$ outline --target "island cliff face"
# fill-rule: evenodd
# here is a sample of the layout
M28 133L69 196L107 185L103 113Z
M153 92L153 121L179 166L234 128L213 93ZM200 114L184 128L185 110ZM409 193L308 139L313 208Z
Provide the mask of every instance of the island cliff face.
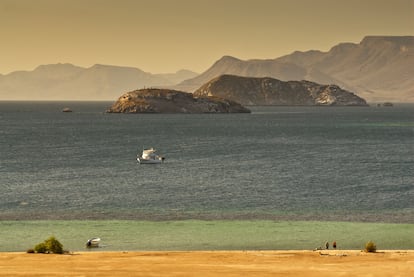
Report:
M248 113L251 111L234 101L214 96L213 97L207 96L194 97L193 94L175 90L149 88L151 89L142 89L128 92L119 97L117 101L106 111L109 113Z
M261 78L245 77L230 75L222 75L201 86L201 87L193 93L196 97L214 96L221 97L235 101L244 105L301 105L306 106L310 105L339 106L368 106L365 100L352 93L342 89L338 86L334 85L323 85L308 81L289 81L285 82L272 78Z

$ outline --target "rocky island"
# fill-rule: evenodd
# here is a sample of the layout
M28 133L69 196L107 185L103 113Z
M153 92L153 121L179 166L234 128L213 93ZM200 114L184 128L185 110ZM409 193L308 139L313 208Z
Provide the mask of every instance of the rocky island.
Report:
M119 97L117 101L106 111L109 113L248 113L251 111L236 102L216 96L205 96L201 95L197 97L190 93L175 90L165 89L147 88L128 92Z
M245 77L230 75L222 75L215 78L203 85L193 93L197 97L214 96L232 100L245 105L287 105L312 106L316 105L329 106L367 106L367 102L353 93L342 89L336 85L323 85L308 81L281 81L277 79L267 77L263 78Z

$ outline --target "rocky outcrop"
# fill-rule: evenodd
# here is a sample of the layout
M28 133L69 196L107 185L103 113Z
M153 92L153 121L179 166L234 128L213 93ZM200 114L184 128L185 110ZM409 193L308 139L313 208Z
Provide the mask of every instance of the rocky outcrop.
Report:
M222 75L201 86L201 87L193 93L196 97L214 96L221 97L235 101L244 105L300 105L351 106L367 106L366 101L353 93L346 91L335 85L323 85L308 81L289 81L285 82L272 78L261 78L245 77L230 75Z
M249 113L250 111L238 103L215 96L211 97L207 96L194 97L193 94L175 90L149 88L151 89L141 89L125 93L106 111L109 113Z

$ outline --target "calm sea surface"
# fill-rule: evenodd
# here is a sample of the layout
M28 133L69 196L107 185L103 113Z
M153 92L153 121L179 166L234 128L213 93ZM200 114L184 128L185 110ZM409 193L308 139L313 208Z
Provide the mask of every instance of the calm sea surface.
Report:
M129 219L160 220L191 219L245 219L321 220L414 223L414 105L397 105L393 107L254 107L251 114L204 114L198 115L176 114L104 114L105 109L112 103L102 102L0 102L0 219L105 219ZM139 165L135 157L144 148L153 147L166 157L165 163L157 165ZM66 105L73 109L74 113L61 113Z

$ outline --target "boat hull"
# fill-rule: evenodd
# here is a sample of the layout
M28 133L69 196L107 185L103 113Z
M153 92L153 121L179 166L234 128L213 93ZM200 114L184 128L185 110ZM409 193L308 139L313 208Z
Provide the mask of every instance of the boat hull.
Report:
M101 239L99 238L91 238L93 239L89 239L86 244L86 247L89 248L95 248L99 247L99 244Z
M137 161L141 164L158 164L163 162L163 159L149 159L137 158Z
M157 151L153 148L149 148L151 149L144 149L141 156L137 156L137 161L141 164L156 164L161 163L164 161L164 157L160 156L155 153Z

